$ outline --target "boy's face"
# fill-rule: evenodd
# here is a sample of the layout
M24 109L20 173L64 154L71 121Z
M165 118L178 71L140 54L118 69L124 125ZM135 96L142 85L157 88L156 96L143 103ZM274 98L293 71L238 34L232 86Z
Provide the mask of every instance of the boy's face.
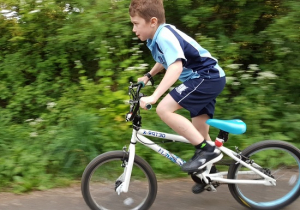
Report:
M147 24L146 20L137 15L133 17L131 17L131 21L133 24L133 31L136 35L141 41L144 41L148 39L153 39L157 26L157 20L156 18L152 18Z

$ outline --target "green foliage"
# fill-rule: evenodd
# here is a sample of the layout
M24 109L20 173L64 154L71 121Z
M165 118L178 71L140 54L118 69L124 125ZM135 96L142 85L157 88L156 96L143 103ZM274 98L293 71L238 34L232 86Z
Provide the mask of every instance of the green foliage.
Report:
M2 8L16 11L20 19L0 17L0 147L0 186L20 192L36 189L43 189L68 183L68 180L80 178L82 172L89 161L100 153L121 148L129 143L131 126L123 120L128 108L127 87L130 81L134 81L152 67L153 61L147 47L134 38L128 12L129 0L113 1L107 0L81 1L77 0L67 1L25 1L5 0L0 4ZM241 149L255 142L267 139L277 139L289 141L300 148L299 110L300 88L298 80L300 39L299 2L294 0L289 1L245 0L241 1L197 0L180 0L174 1L164 0L167 22L175 25L193 37L217 59L227 74L227 86L217 100L215 118L225 119L240 118L247 123L247 132L243 135L231 135L226 146L232 147L237 144ZM178 177L182 173L167 159L140 145L137 149L138 154L147 160L157 173L168 173ZM173 133L156 115L155 108L149 112L142 110L143 126L153 130ZM193 150L191 145L177 143L161 145L171 152L187 160L192 156ZM153 88L147 87L142 91L149 96L153 92ZM211 137L213 138L219 133L217 129L211 128ZM187 111L182 110L178 112L188 117ZM156 76L156 84L158 84L162 74Z

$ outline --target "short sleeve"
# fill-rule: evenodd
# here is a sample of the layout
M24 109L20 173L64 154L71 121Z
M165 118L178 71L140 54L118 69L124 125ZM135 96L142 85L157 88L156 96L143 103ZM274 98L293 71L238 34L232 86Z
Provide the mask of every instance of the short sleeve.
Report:
M184 52L178 38L168 29L167 28L163 28L160 33L158 38L157 39L157 43L164 56L165 59L168 67L176 61L180 59L180 61L181 59L184 65L186 61L185 55L184 57Z

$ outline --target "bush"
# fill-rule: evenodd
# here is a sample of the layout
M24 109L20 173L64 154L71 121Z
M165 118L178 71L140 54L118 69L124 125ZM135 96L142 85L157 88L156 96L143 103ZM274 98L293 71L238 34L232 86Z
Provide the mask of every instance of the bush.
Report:
M71 180L80 178L82 171L89 161L98 154L128 145L131 134L130 124L124 122L124 116L128 110L127 86L150 69L153 63L150 53L144 43L140 43L134 36L128 13L129 0L115 1L106 0L86 1L71 0L66 3L59 1L11 1L5 0L1 8L14 10L17 14L15 18L6 18L0 16L0 116L0 186L20 192L35 189L42 189L67 183ZM299 5L298 1L221 1L180 0L165 2L167 20L193 37L216 57L227 74L227 86L217 100L215 118L225 119L240 118L246 122L248 130L244 135L230 135L229 147L236 145L242 149L255 142L267 139L276 139L288 141L299 147L299 99L300 89L298 75L299 24L298 11ZM147 160L158 173L166 173L166 168L172 163L149 150L137 147L139 154ZM156 115L155 109L149 112L142 111L144 127L165 132L172 132ZM185 144L165 144L166 149L185 159L190 158L193 148ZM213 138L219 133L217 129L211 128L211 137ZM153 88L144 88L144 93L148 95L153 92ZM175 167L172 173L176 176L182 173ZM156 85L162 76L160 73L156 78ZM188 117L188 113L182 109L180 113Z

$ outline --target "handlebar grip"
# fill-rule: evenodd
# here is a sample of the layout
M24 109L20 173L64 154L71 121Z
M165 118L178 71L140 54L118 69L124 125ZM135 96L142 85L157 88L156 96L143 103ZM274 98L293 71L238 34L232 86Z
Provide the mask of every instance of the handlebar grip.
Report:
M146 106L145 106L147 110L149 110L153 107L152 106L151 104L146 104Z
M142 88L146 85L145 84L143 81L139 81L138 83L131 84L131 88L134 87L138 87Z
M141 84L143 88L144 86L145 88L145 83L143 81L139 81L138 84Z

